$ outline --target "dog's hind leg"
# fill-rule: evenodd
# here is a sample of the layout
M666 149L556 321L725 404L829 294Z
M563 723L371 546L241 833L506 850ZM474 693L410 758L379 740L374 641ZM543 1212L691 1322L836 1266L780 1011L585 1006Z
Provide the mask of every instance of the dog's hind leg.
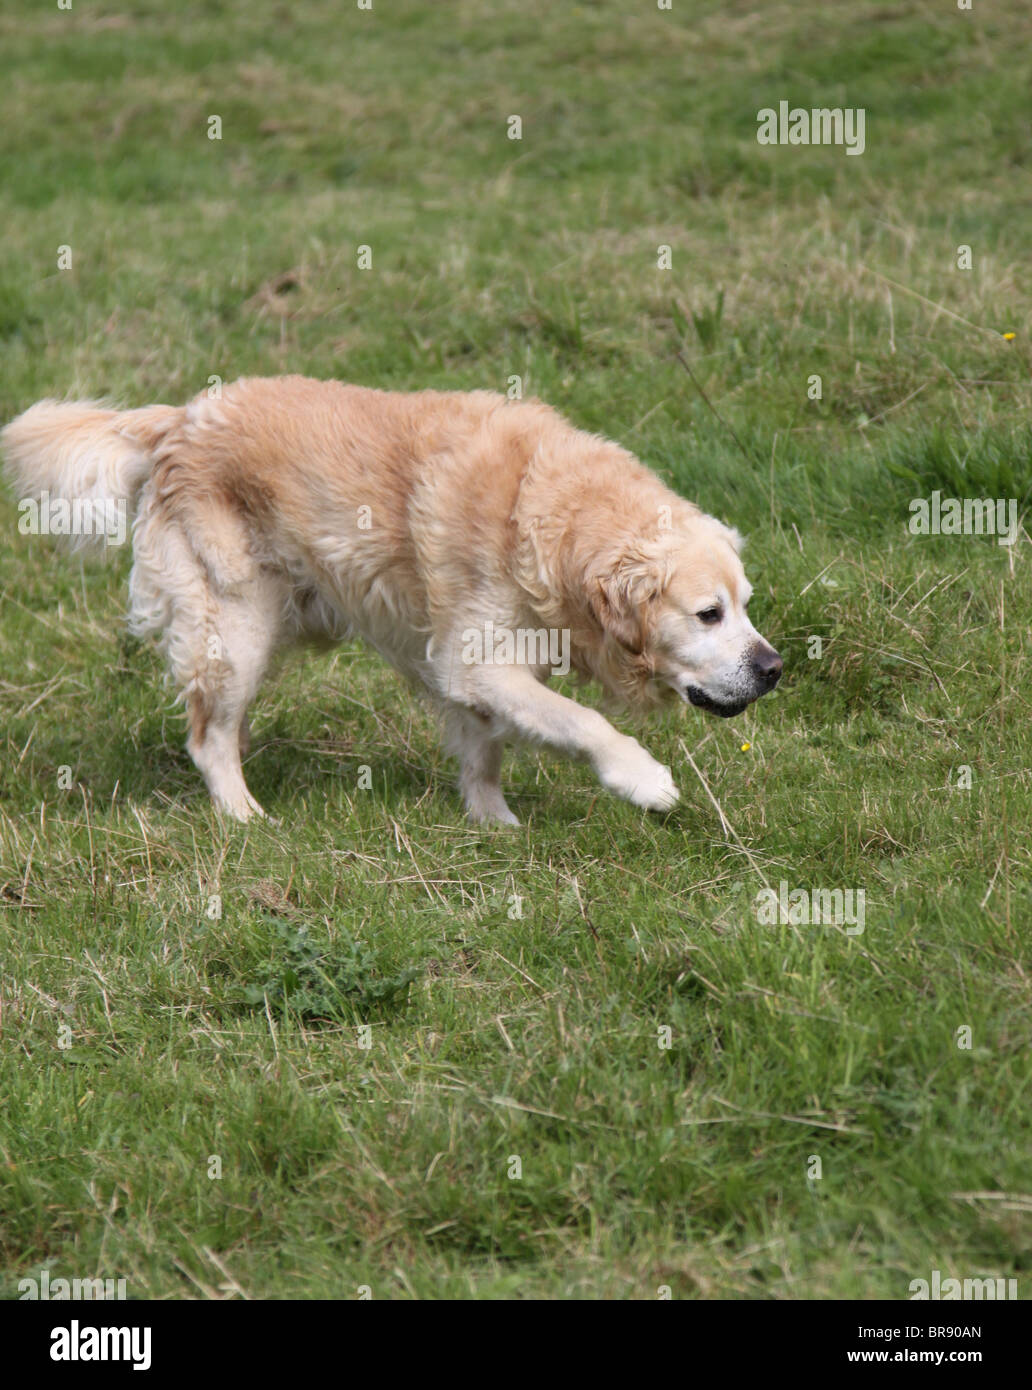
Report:
M243 776L239 741L240 709L237 703L217 695L213 698L195 692L188 695L188 710L191 732L186 745L194 762L204 777L216 809L241 821L248 821L253 815L264 816L263 809L249 791Z
M459 789L463 797L469 819L475 823L498 823L518 827L519 821L506 804L501 787L501 767L504 742L493 729L490 718L449 703L445 712L447 749L460 759Z
M241 763L248 742L247 710L284 627L286 602L282 582L255 564L233 517L210 511L203 534L192 535L193 544L157 501L154 486L147 485L134 529L134 566L130 581L130 629L138 636L158 636L175 685L185 702L189 723L188 751L205 779L217 809L242 821L263 812L245 784Z
M283 601L273 583L259 579L245 586L243 594L218 598L206 624L205 662L186 693L190 730L187 749L204 777L217 808L243 822L264 812L246 786L240 761L249 741L247 710L256 693L277 638Z

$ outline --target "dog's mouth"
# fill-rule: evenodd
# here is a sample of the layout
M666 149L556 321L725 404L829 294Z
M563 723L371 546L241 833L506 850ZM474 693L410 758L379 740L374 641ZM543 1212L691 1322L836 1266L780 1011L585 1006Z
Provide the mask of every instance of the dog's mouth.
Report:
M718 701L709 696L698 687L690 684L684 688L682 697L694 706L723 718L728 718L736 716L742 713L752 701L747 699L731 702Z

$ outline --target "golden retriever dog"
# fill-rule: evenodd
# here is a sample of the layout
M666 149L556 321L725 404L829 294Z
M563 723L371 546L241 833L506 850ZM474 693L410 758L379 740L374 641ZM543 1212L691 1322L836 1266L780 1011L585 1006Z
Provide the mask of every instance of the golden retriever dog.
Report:
M740 563L738 534L672 492L623 447L577 429L540 401L515 402L485 391L396 393L292 376L238 380L213 399L203 393L187 404L119 411L100 404L41 401L16 418L0 435L10 472L23 493L66 500L80 510L116 506L133 515L130 626L133 633L158 637L189 718L188 749L218 809L242 821L264 813L245 785L240 759L248 744L248 710L275 649L294 641L360 635L403 675L426 689L443 710L448 746L460 761L459 788L472 821L518 824L504 799L500 778L503 746L519 739L589 761L604 788L640 807L667 812L680 796L669 770L602 716L547 686L552 671L571 668L625 704L642 707L676 697L718 715L733 716L777 684L783 661L746 617L750 588Z

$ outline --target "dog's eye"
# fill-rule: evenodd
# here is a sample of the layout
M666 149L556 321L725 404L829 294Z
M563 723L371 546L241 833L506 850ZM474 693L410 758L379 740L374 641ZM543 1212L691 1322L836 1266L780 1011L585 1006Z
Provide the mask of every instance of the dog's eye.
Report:
M697 613L696 616L705 624L710 625L718 623L721 619L722 614L719 607L711 607Z

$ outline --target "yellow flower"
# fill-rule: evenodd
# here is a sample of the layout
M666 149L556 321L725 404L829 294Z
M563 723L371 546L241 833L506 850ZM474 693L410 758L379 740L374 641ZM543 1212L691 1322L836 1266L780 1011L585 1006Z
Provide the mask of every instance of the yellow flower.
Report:
M1016 332L1009 331L1002 334L1003 338L1008 341L1013 341L1016 337Z
M741 745L741 751L745 752L749 751L751 747L751 743L747 742Z

